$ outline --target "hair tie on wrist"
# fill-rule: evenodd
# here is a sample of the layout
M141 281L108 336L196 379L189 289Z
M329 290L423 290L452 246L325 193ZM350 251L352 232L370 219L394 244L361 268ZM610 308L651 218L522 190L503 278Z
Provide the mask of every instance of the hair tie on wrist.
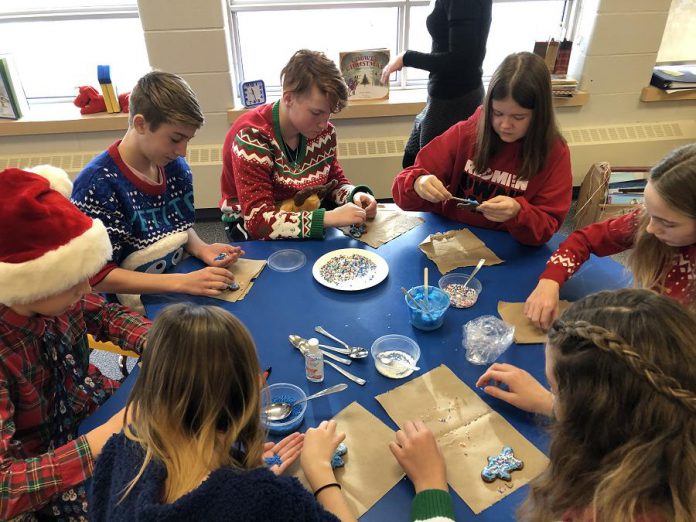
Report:
M335 482L333 483L329 483L325 485L318 488L314 493L315 498L317 497L320 492L328 488L333 487L337 487L341 490L341 486L339 483Z

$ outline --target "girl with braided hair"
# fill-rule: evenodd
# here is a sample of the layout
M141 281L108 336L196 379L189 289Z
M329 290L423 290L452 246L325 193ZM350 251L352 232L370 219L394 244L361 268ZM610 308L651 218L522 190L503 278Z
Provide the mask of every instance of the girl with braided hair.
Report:
M696 144L690 144L675 149L652 168L644 194L644 207L626 215L590 225L574 232L563 242L550 258L543 273L539 277L539 283L525 303L525 314L535 324L545 331L558 315L559 287L572 276L592 254L606 256L632 249L629 261L636 285L670 296L696 312Z
M519 513L521 520L577 522L631 521L636 522L696 521L696 404L696 349L694 342L696 318L676 301L648 290L624 289L593 294L573 304L551 327L546 352L546 373L550 391L523 370L508 364L493 364L476 382L487 393L528 411L546 414L555 418L550 430L549 468L531 484L530 493Z

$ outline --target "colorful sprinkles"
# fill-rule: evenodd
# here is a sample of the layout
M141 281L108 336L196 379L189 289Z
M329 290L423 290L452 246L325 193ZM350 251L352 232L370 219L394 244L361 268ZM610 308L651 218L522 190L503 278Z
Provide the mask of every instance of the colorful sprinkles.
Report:
M357 254L349 255L338 255L332 258L320 268L320 276L327 282L331 284L338 284L347 283L355 280L362 279L370 280L374 277L376 269L376 264L371 260L364 256Z
M498 455L487 457L488 463L483 469L481 473L482 479L486 482L492 482L498 478L507 481L511 481L511 472L523 469L524 465L523 461L514 457L514 450L510 447L504 447Z
M466 287L462 284L457 283L453 283L444 287L443 291L449 295L451 305L457 308L467 308L473 306L476 302L478 298L478 293L474 288Z

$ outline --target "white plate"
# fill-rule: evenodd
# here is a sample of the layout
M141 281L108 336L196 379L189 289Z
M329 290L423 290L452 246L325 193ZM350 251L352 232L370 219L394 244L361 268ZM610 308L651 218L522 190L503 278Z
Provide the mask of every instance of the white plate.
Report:
M312 273L317 282L327 287L338 290L351 291L356 291L366 289L374 286L380 283L387 277L389 269L387 263L382 257L375 253L357 248L347 248L333 251L323 255L315 262L312 269ZM321 274L321 268L334 258L343 255L341 256L359 255L365 257L375 263L376 267L370 277L360 277L346 281L335 282L326 280Z

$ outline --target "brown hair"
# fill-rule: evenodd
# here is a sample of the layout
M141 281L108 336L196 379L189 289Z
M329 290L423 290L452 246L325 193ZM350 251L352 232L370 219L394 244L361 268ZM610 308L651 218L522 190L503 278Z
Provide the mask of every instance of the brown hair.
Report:
M521 161L518 177L527 180L532 179L544 166L555 140L562 138L556 124L552 102L550 74L543 59L533 53L521 52L508 55L496 70L490 82L483 104L483 116L480 120L477 135L476 151L473 163L477 172L484 172L491 159L504 144L492 127L492 100L500 101L510 97L520 106L533 112L526 135L522 140Z
M161 71L153 71L140 78L130 94L129 103L129 125L132 125L133 117L137 114L142 114L152 131L156 131L162 123L167 123L193 126L198 129L204 124L204 117L195 94L186 82L178 75Z
M532 483L530 494L520 513L525 520L543 521L558 520L568 511L580 513L590 510L595 521L634 520L640 515L660 514L667 520L683 522L696 520L696 404L696 349L693 343L696 319L676 301L648 290L626 289L596 293L575 303L550 328L548 349L553 363L552 374L557 384L556 409L559 418L551 426L550 463L546 471Z
M300 96L309 93L314 85L324 94L328 97L332 113L338 113L347 105L348 95L348 89L342 76L335 63L321 52L303 49L296 52L281 71L281 81L283 88L283 92L292 92Z
M668 206L696 221L696 144L688 144L674 150L652 168L649 177L651 185ZM640 216L633 249L628 262L637 285L663 292L665 278L672 268L678 248L667 245L646 230L651 217L644 210ZM696 299L694 299L694 283L691 283L689 305L692 311L696 311Z
M210 472L223 466L231 466L246 469L260 467L265 433L260 418L260 394L259 367L254 344L248 331L236 317L218 307L176 304L168 307L158 315L148 335L147 347L143 354L141 371L126 405L133 421L125 429L126 436L140 444L145 452L143 465L125 490L124 497L132 490L151 460L163 463L167 473L164 501L172 501L195 488ZM232 447L243 448L243 452L233 451Z

